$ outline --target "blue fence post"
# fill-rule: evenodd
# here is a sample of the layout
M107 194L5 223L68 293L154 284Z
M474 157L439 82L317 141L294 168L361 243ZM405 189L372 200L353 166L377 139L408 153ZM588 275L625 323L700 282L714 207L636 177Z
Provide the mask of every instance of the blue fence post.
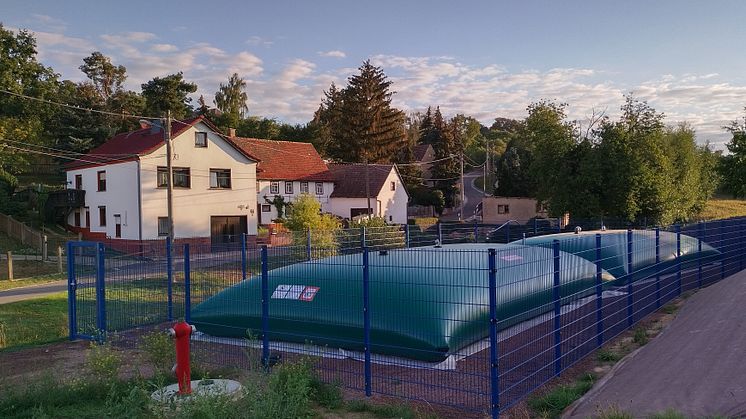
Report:
M656 307L660 308L661 304L660 271L660 228L656 227L655 230L655 255L656 277L655 287L656 293Z
M190 254L190 247L189 243L185 243L183 248L184 258L184 316L185 322L190 323L191 321L191 277Z
M77 339L77 320L76 297L77 284L75 274L75 258L73 242L68 240L67 245L67 264L68 286L68 309L69 337L71 341Z
M499 397L499 370L497 334L498 330L497 308L496 251L495 249L489 249L488 253L489 259L489 291L490 313L490 330L489 334L490 342L490 376L491 398L491 411L493 419L498 419L500 414Z
M596 273L596 302L597 342L597 346L600 347L603 345L604 337L603 312L603 302L602 295L603 291L602 278L602 269L601 265L602 261L601 246L602 238L601 234L596 233L596 251L595 255Z
M678 295L681 295L683 290L682 283L682 274L681 251L681 228L679 224L676 224L675 228L676 234L676 257L677 267L676 280Z
M241 259L242 275L242 279L245 280L247 279L247 234L242 232L241 237Z
M561 346L561 321L560 268L560 245L559 240L553 240L553 265L554 269L553 288L554 314L554 339L555 371L555 375L559 375L562 369L561 360L562 355Z
M363 315L364 325L364 369L365 391L365 396L371 396L372 392L371 387L371 362L370 339L370 323L369 300L369 255L368 248L364 246L363 251Z
M697 257L698 265L698 275L697 280L698 288L701 288L703 284L702 265L702 245L703 239L705 232L705 222L700 222L698 225L698 251Z
M721 259L721 264L720 269L721 279L725 278L726 248L725 247L725 220L720 220L720 249L723 256Z
M410 228L409 224L406 224L404 225L405 229L405 244L406 248L409 248L410 246Z
M739 271L743 270L744 252L744 240L739 240L739 248L741 249L736 249L738 260L739 258ZM744 235L744 220L742 219L737 220L738 224L737 236L741 239Z
M311 261L312 257L312 233L311 228L308 228L307 231L306 250L307 256L307 260Z
M364 226L362 227L361 228L361 241L360 246L361 244L361 249L365 249L366 245L366 227Z
M98 339L101 344L106 340L107 327L106 315L105 272L105 247L103 243L97 243L96 262L97 262L96 277L96 295L97 319Z
M439 221L438 220L437 227L437 233L438 237L437 238L439 246L444 244L442 238L442 223Z
M478 224L476 220L474 222L473 230L474 238L474 242L477 243L479 242L478 237L478 232L479 234L478 228Z
M261 325L262 331L262 365L269 369L269 360L270 356L269 343L269 295L268 272L268 249L266 245L263 245L261 249L261 289L262 321Z
M633 305L633 280L632 276L633 268L632 264L633 246L633 231L628 228L627 235L627 259L626 263L627 267L627 323L630 328L634 322Z
M167 278L167 318L168 322L173 321L173 271L172 248L172 242L170 237L166 238Z

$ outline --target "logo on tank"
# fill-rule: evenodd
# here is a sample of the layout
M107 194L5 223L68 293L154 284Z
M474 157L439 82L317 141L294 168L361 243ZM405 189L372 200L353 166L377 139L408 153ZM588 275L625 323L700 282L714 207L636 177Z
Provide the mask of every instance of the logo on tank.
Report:
M313 300L320 289L320 287L301 285L294 285L280 284L275 289L271 297L273 299L284 299L304 301L309 302Z

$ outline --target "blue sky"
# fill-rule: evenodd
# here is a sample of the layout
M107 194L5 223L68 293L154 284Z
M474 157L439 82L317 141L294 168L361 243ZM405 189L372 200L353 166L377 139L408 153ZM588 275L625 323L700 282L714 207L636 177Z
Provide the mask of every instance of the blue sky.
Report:
M616 116L624 93L633 92L666 114L668 123L687 121L696 127L700 142L711 140L719 149L728 138L719 127L742 115L746 100L746 54L740 53L746 45L746 1L639 1L409 2L401 1L233 2L151 1L105 2L4 0L1 21L7 28L26 28L37 34L41 59L68 79L82 79L79 66L83 57L98 49L129 69L128 87L134 89L152 77L182 71L210 102L218 84L236 71L249 82L249 112L290 122L308 122L331 81L342 83L365 58L381 65L394 82L395 104L408 111L420 110L438 104L446 114L467 113L487 124L496 116L521 118L529 102L544 98L568 102L570 117L581 121L594 111Z

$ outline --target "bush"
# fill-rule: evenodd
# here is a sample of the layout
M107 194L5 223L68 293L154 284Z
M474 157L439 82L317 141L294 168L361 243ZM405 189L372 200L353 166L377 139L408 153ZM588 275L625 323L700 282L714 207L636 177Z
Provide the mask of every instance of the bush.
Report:
M144 352L147 361L151 363L155 369L157 374L165 375L169 375L172 368L175 363L175 352L174 343L170 337L164 332L160 331L154 331L145 335L141 339L140 346Z
M283 364L276 368L270 376L267 390L257 402L257 412L261 412L261 416L282 419L306 418L313 416L311 410L311 401L313 376L310 365L306 362L297 362L299 363Z
M118 374L122 364L122 360L121 355L112 348L110 343L102 344L92 343L88 353L86 364L88 371L96 382L111 383L117 380Z

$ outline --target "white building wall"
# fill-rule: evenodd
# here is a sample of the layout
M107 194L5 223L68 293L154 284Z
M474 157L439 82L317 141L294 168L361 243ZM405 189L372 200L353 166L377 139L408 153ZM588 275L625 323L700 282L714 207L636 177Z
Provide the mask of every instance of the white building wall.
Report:
M345 198L335 197L330 199L329 208L331 213L340 217L347 219L351 219L351 208L367 208L367 198ZM374 215L377 216L380 214L380 203L375 196L371 196L371 205Z
M263 180L258 180L258 186L257 201L259 205L270 205L270 212L261 212L261 223L266 225L272 222L278 215L275 207L267 202L265 197L272 202L275 195L283 196L286 202L293 202L301 193L301 181L292 181L293 185L293 192L290 194L285 193L285 180L279 181L279 194L271 193L271 183L275 181ZM316 182L309 180L308 185L310 195L315 197L321 204L322 212L331 212L329 195L333 192L334 185L333 182L322 182L323 186L323 194L319 195L316 194ZM261 211L261 207L258 209Z
M105 233L107 237L115 237L115 215L119 213L121 222L121 239L139 239L139 213L137 179L138 173L138 161L126 162L95 167L70 170L67 175L68 188L75 188L75 175L82 174L82 188L86 191L85 204L89 208L91 226L86 226L85 208L79 208L80 213L81 227L90 227L90 232ZM106 191L98 191L98 171L106 171ZM101 226L101 221L99 217L99 206L106 206L106 226ZM74 225L74 211L68 217L68 225Z
M190 167L191 188L174 188L174 233L176 238L199 237L209 237L211 233L211 216L246 216L248 234L255 235L257 228L256 163L248 159L217 134L211 131L206 125L200 123L182 133L173 140L173 153L172 166L177 167ZM142 222L144 239L153 239L158 237L158 217L167 217L167 189L157 187L157 166L166 166L165 145L150 154L141 158L142 200ZM231 169L231 189L210 189L210 169ZM195 131L208 132L208 148L195 147L194 136Z
M393 168L387 178L376 199L380 202L381 207L380 212L386 222L396 224L407 224L407 214L408 196L402 183L400 178ZM392 181L395 186L395 190L391 190Z

